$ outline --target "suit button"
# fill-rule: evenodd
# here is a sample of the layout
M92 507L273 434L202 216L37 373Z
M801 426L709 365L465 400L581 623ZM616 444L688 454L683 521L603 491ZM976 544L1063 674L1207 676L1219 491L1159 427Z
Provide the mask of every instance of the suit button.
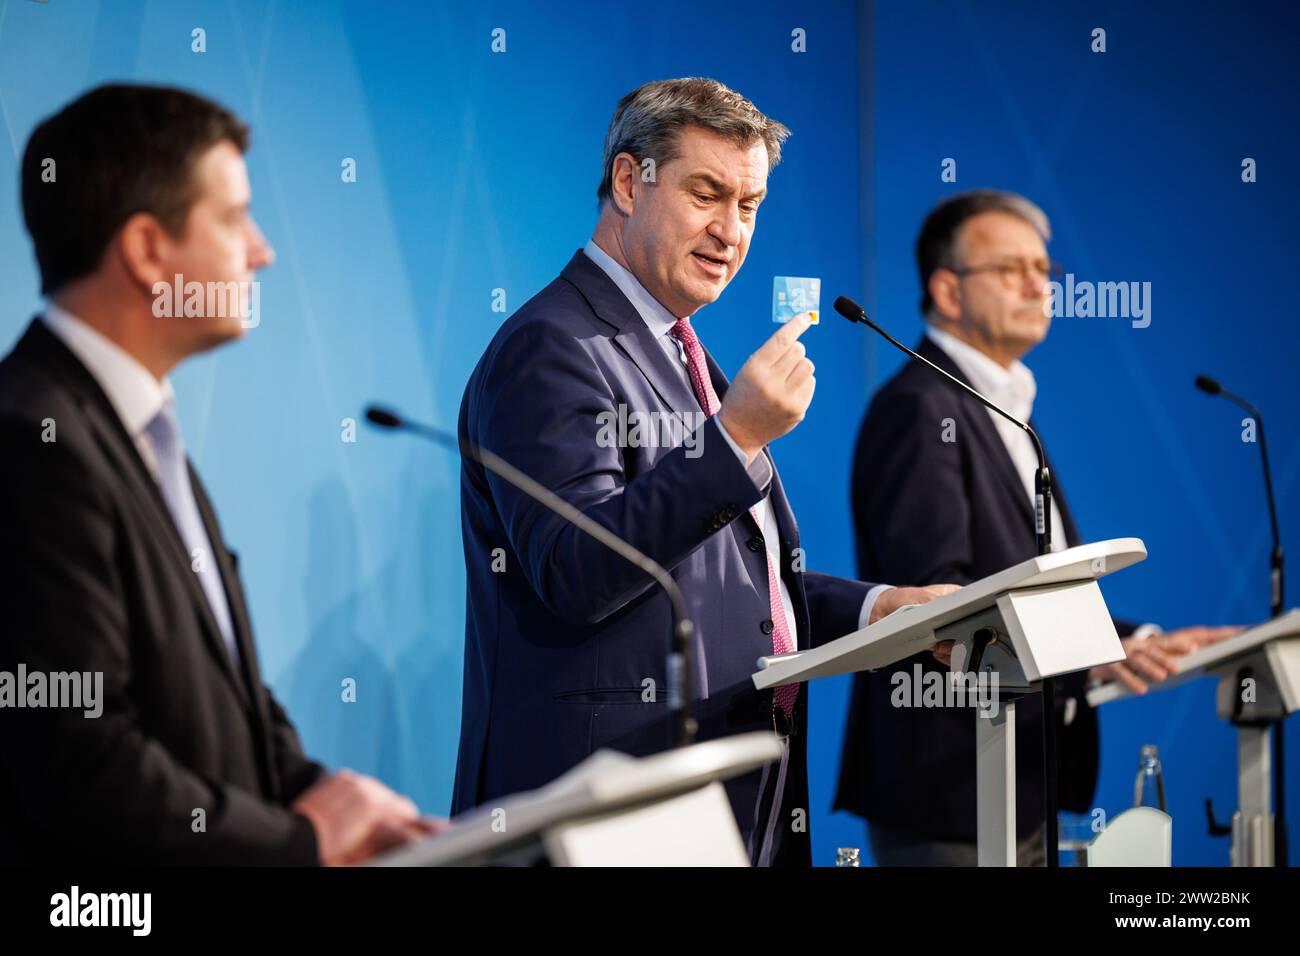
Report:
M765 635L771 635L774 629L774 622L770 619L765 619L760 622L760 630Z
M763 550L765 545L763 537L760 535L753 535L747 542L747 547L753 552L759 552Z

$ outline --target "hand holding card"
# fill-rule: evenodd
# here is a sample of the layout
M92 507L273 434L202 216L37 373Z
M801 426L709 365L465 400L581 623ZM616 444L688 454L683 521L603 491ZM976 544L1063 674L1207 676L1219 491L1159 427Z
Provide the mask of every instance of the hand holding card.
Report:
M806 312L811 313L811 324L819 324L820 279L778 276L774 278L773 295L773 323L787 323L797 315Z
M733 440L752 461L765 445L792 430L804 418L815 388L814 367L799 339L812 323L810 313L806 311L798 314L771 335L767 341L749 358L731 383L722 403L718 419Z

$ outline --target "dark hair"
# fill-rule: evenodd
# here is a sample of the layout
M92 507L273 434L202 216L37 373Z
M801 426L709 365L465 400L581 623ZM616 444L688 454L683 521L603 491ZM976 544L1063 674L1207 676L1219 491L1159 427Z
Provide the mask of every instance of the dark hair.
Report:
M117 230L135 213L150 212L171 233L179 235L197 194L192 172L201 155L221 141L229 141L243 152L248 148L249 128L222 106L188 91L160 86L109 84L90 90L41 123L28 139L20 174L24 217L41 274L41 292L48 295L95 270Z
M928 288L929 278L940 268L956 269L955 249L960 229L969 219L986 212L994 211L1007 213L1023 220L1036 229L1046 242L1051 238L1050 223L1045 213L1031 201L1017 194L988 189L963 192L948 197L935 206L926 217L916 243L915 253L922 292L920 307L923 315L927 315L933 305Z

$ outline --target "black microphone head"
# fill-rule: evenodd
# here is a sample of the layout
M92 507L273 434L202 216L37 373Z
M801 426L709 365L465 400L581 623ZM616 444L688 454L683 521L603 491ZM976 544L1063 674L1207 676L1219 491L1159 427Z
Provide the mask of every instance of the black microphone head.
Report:
M1218 381L1204 374L1198 374L1195 380L1195 384L1197 388L1210 395L1217 395L1222 391L1222 387Z
M404 424L400 416L393 412L378 406L369 406L366 411L366 418L374 425L386 428L400 428Z
M861 322L865 316L865 310L855 302L847 297L843 296L838 296L834 303L834 309L845 318L853 322Z

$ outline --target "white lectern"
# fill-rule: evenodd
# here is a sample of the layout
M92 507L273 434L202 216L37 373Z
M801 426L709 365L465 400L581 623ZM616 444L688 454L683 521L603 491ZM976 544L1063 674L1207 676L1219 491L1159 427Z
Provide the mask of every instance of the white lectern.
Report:
M1202 676L1217 677L1216 714L1237 726L1239 808L1232 817L1232 866L1271 866L1275 863L1271 787L1271 723L1284 719L1300 706L1300 610L1295 610L1232 637L1179 658L1175 673L1164 681L1150 686L1152 690L1170 689ZM1132 695L1120 684L1107 684L1088 693L1089 702L1096 706Z
M453 828L373 860L371 865L424 866L520 865L546 858L556 866L748 866L748 856L721 782L781 758L781 745L773 732L756 732L710 741L638 759L609 749L600 751L547 786L485 804L455 819Z
M994 699L976 706L978 863L982 866L1015 866L1016 841L1015 788L1015 700L1039 689L1043 680L1123 659L1124 653L1096 580L1145 559L1147 550L1138 538L1126 538L1097 542L1033 558L922 605L903 608L870 626L813 649L760 659L753 681L760 688L885 667L948 640L955 641L949 681L964 688L963 697L981 696L980 688L995 689Z

